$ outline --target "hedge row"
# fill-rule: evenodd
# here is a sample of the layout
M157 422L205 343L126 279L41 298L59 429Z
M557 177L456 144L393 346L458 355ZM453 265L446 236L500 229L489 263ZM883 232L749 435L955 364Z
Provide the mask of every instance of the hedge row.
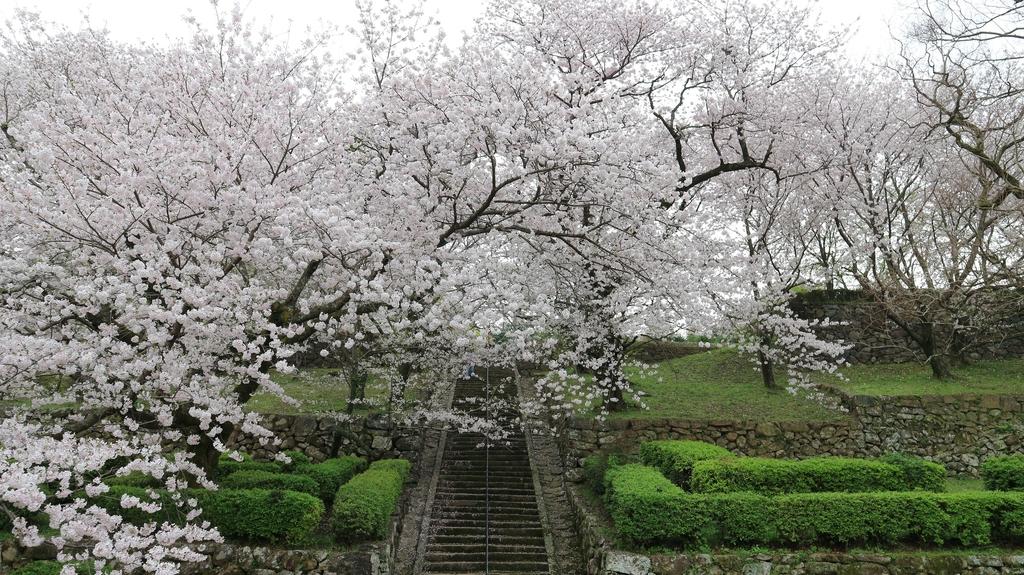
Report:
M246 470L233 473L220 480L219 487L229 489L249 489L286 490L304 493L320 497L320 487L314 479L306 475Z
M319 524L325 510L322 501L313 495L291 491L252 489L220 489L216 491L189 489L182 494L186 497L195 498L203 511L200 519L207 520L226 537L241 540L294 544L306 542ZM111 512L119 515L126 521L136 524L155 522L183 523L185 510L181 509L168 492L128 486L112 486L109 492L97 498L96 503ZM136 508L122 509L119 503L123 495L135 496L143 501L151 501L150 493L155 493L161 504L161 510L153 514Z
M715 460L734 456L731 452L726 449L716 445L698 441L678 440L657 440L643 443L640 447L639 454L641 462L647 465L658 469L673 482L685 489L689 488L691 475L694 464L701 461Z
M743 457L701 461L693 464L690 484L692 492L705 493L726 493L747 491L763 494L842 492L907 491L922 488L931 488L939 491L944 490L944 470L940 465L923 462L929 472L922 477L908 476L900 467L882 461L850 458L826 457L795 460ZM932 480L936 475L940 479L938 483Z
M241 453L242 461L237 461L233 459L226 454L222 454L219 458L216 473L217 477L223 477L241 471L259 471L279 473L284 471L284 466L278 462L262 461L254 461L250 455Z
M844 546L866 544L952 544L978 546L1001 542L1020 543L1024 538L1024 494L991 492L935 493L925 491L864 493L808 493L768 496L750 493L708 494L687 494L652 467L630 464L608 470L606 504L620 536L638 545Z
M363 539L379 539L385 537L389 519L395 508L402 492L403 485L411 466L407 460L399 459L389 459L375 462L365 471L357 475L339 488L335 497L332 512L332 525L337 538L341 541L351 541Z
M319 496L325 503L330 504L339 488L359 473L366 469L366 460L356 456L343 456L337 458L329 459L320 463L300 465L296 467L294 473L310 477L319 486Z
M989 458L982 463L980 470L986 489L1000 491L1009 491L1024 490L1024 455L1014 455Z

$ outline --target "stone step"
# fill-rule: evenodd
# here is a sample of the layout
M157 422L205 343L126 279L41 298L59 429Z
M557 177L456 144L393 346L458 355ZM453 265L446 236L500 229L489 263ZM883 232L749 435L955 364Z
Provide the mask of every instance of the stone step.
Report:
M540 551L528 552L505 552L492 549L468 552L453 551L441 548L426 554L427 561L435 563L452 562L456 563L479 562L489 561L490 563L501 562L526 562L547 563L546 550L542 547Z
M547 562L533 561L529 562L512 561L492 562L486 563L482 561L462 562L447 561L443 562L436 562L428 560L426 564L426 571L433 573L441 572L462 573L485 573L493 573L505 571L519 574L527 572L547 573L548 567Z
M497 536L528 537L538 537L543 539L543 529L539 526L534 527L511 527L498 529L493 527L490 530L492 537ZM435 532L432 525L431 533L440 536L449 536L464 535L475 536L481 538L485 536L486 532L484 528L472 527L450 527L442 526Z
M485 539L482 533L481 534L467 535L433 534L430 536L429 541L432 545L448 545L452 544L461 545L467 545L478 544ZM543 537L539 538L534 536L516 536L491 534L489 542L493 545L511 545L534 546L543 543Z

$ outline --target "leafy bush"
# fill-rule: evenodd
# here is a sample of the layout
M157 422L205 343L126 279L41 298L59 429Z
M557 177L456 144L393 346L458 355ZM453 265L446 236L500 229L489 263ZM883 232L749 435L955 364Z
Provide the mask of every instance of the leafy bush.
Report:
M307 465L312 463L311 459L303 452L299 450L288 450L283 453L288 456L291 462L286 464L281 464L285 472L292 472L300 466Z
M367 470L357 475L339 488L335 498L332 513L332 526L339 541L350 541L364 539L379 539L385 537L389 519L401 495L404 482L410 468L410 463L404 459L374 461Z
M605 476L608 468L628 462L624 456L616 454L596 454L584 457L582 468L583 476L584 480L593 493L600 495L604 494Z
M312 533L318 526L325 511L323 502L314 495L291 491L252 489L223 489L216 491L197 490L189 492L198 499L203 511L202 517L210 521L225 537L246 540L300 544L308 541Z
M1008 456L991 457L983 462L980 470L986 489L1000 491L1009 491L1024 490L1024 455L1012 455Z
M882 456L879 460L885 463L896 466L902 471L905 485L910 489L920 489L928 491L941 492L946 490L946 470L942 465L920 458L897 453Z
M216 491L190 489L184 491L183 496L196 499L203 510L201 519L207 520L226 537L250 541L296 544L305 542L319 524L325 510L322 502L313 495L291 491L255 489L220 489ZM108 510L121 516L125 521L139 525L149 522L183 524L187 510L178 505L167 491L124 486L112 486L109 492L95 499L95 503ZM162 505L157 513L148 513L137 508L121 509L120 502L122 495L134 496L144 501L154 501L151 492Z
M626 465L609 470L606 503L620 536L634 544L699 546L716 545L756 546L830 546L920 544L978 546L1000 542L1019 543L1024 535L1024 493L972 492L954 493L908 492L852 493L802 493L772 496L749 493L691 494L684 492L653 468L636 465Z
M285 490L307 493L319 497L320 490L319 486L310 476L260 471L243 470L229 475L219 482L220 487L231 489L252 489Z
M141 472L133 472L126 475L109 477L104 480L105 483L112 486L115 485L139 487L147 487L158 488L163 486L162 482L150 475L145 474Z
M300 465L295 469L295 473L307 476L313 479L319 487L319 496L324 502L330 504L339 488L357 474L367 468L365 459L355 456L345 456L337 458L329 459L317 464Z
M265 461L254 461L251 456L243 453L242 455L242 461L237 461L231 458L226 454L221 454L218 460L218 466L216 472L217 477L223 477L241 471L261 471L279 473L283 471L283 467L280 463Z
M689 488L692 469L695 462L732 457L732 453L726 449L716 445L698 441L678 440L659 440L642 443L640 447L640 461L644 464L658 469L675 484L685 489Z
M758 458L732 458L697 462L692 466L691 491L707 493L724 493L746 491L767 494L825 492L859 492L908 490L903 471L894 465L877 461L862 459L825 457L800 460L789 460Z

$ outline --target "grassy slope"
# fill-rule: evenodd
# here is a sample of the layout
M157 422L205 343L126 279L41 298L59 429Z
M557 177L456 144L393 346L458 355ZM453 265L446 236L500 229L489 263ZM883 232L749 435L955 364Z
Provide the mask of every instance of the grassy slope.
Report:
M719 349L656 363L656 374L649 376L634 375L633 380L637 388L648 394L643 400L650 409L644 410L632 405L626 411L614 414L614 418L746 419L780 421L816 421L837 419L842 417L805 398L792 395L785 391L771 391L764 388L758 372L750 361L731 350ZM1008 394L1024 394L1024 358L981 362L957 368L954 379L947 381L933 380L927 366L915 363L848 366L842 370L847 379L843 381L831 376L816 376L819 381L836 385L854 394L879 395L940 395L969 393ZM778 373L779 382L785 382L785 374Z
M714 350L658 363L656 375L646 377L634 376L634 384L648 395L643 398L649 409L643 410L632 406L624 412L614 414L613 418L656 418L788 421L818 421L839 419L843 416L802 397L795 396L784 390L768 390L761 384L760 375L750 361L729 350Z
M348 402L349 389L339 370L334 368L310 368L301 370L294 374L272 373L271 377L277 383L293 398L302 402L300 408L286 404L273 395L262 393L255 395L246 406L248 409L263 413L277 413L290 414L345 410ZM386 397L384 386L371 377L367 385L366 394L368 401L383 401ZM368 406L361 406L355 411L366 412L372 409Z
M1003 360L985 361L954 368L954 378L946 381L932 379L929 367L918 363L863 365L850 366L842 370L848 381L831 380L827 381L855 394L870 395L944 395L969 393L978 394L1024 394L1024 358Z

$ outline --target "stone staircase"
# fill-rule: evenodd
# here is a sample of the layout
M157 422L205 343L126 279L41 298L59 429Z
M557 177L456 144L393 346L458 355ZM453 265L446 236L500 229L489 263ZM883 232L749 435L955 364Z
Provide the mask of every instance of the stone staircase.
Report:
M422 571L431 574L490 574L549 575L549 569L546 544L525 437L518 427L509 439L486 449L484 435L477 433L448 433L434 493ZM478 403L486 394L484 380L474 379L457 382L452 405L477 415L484 415L485 411ZM515 384L503 381L511 376L511 372L491 369L489 374L491 397L515 398ZM518 414L508 408L502 413L486 413L491 417L510 417L518 421Z

